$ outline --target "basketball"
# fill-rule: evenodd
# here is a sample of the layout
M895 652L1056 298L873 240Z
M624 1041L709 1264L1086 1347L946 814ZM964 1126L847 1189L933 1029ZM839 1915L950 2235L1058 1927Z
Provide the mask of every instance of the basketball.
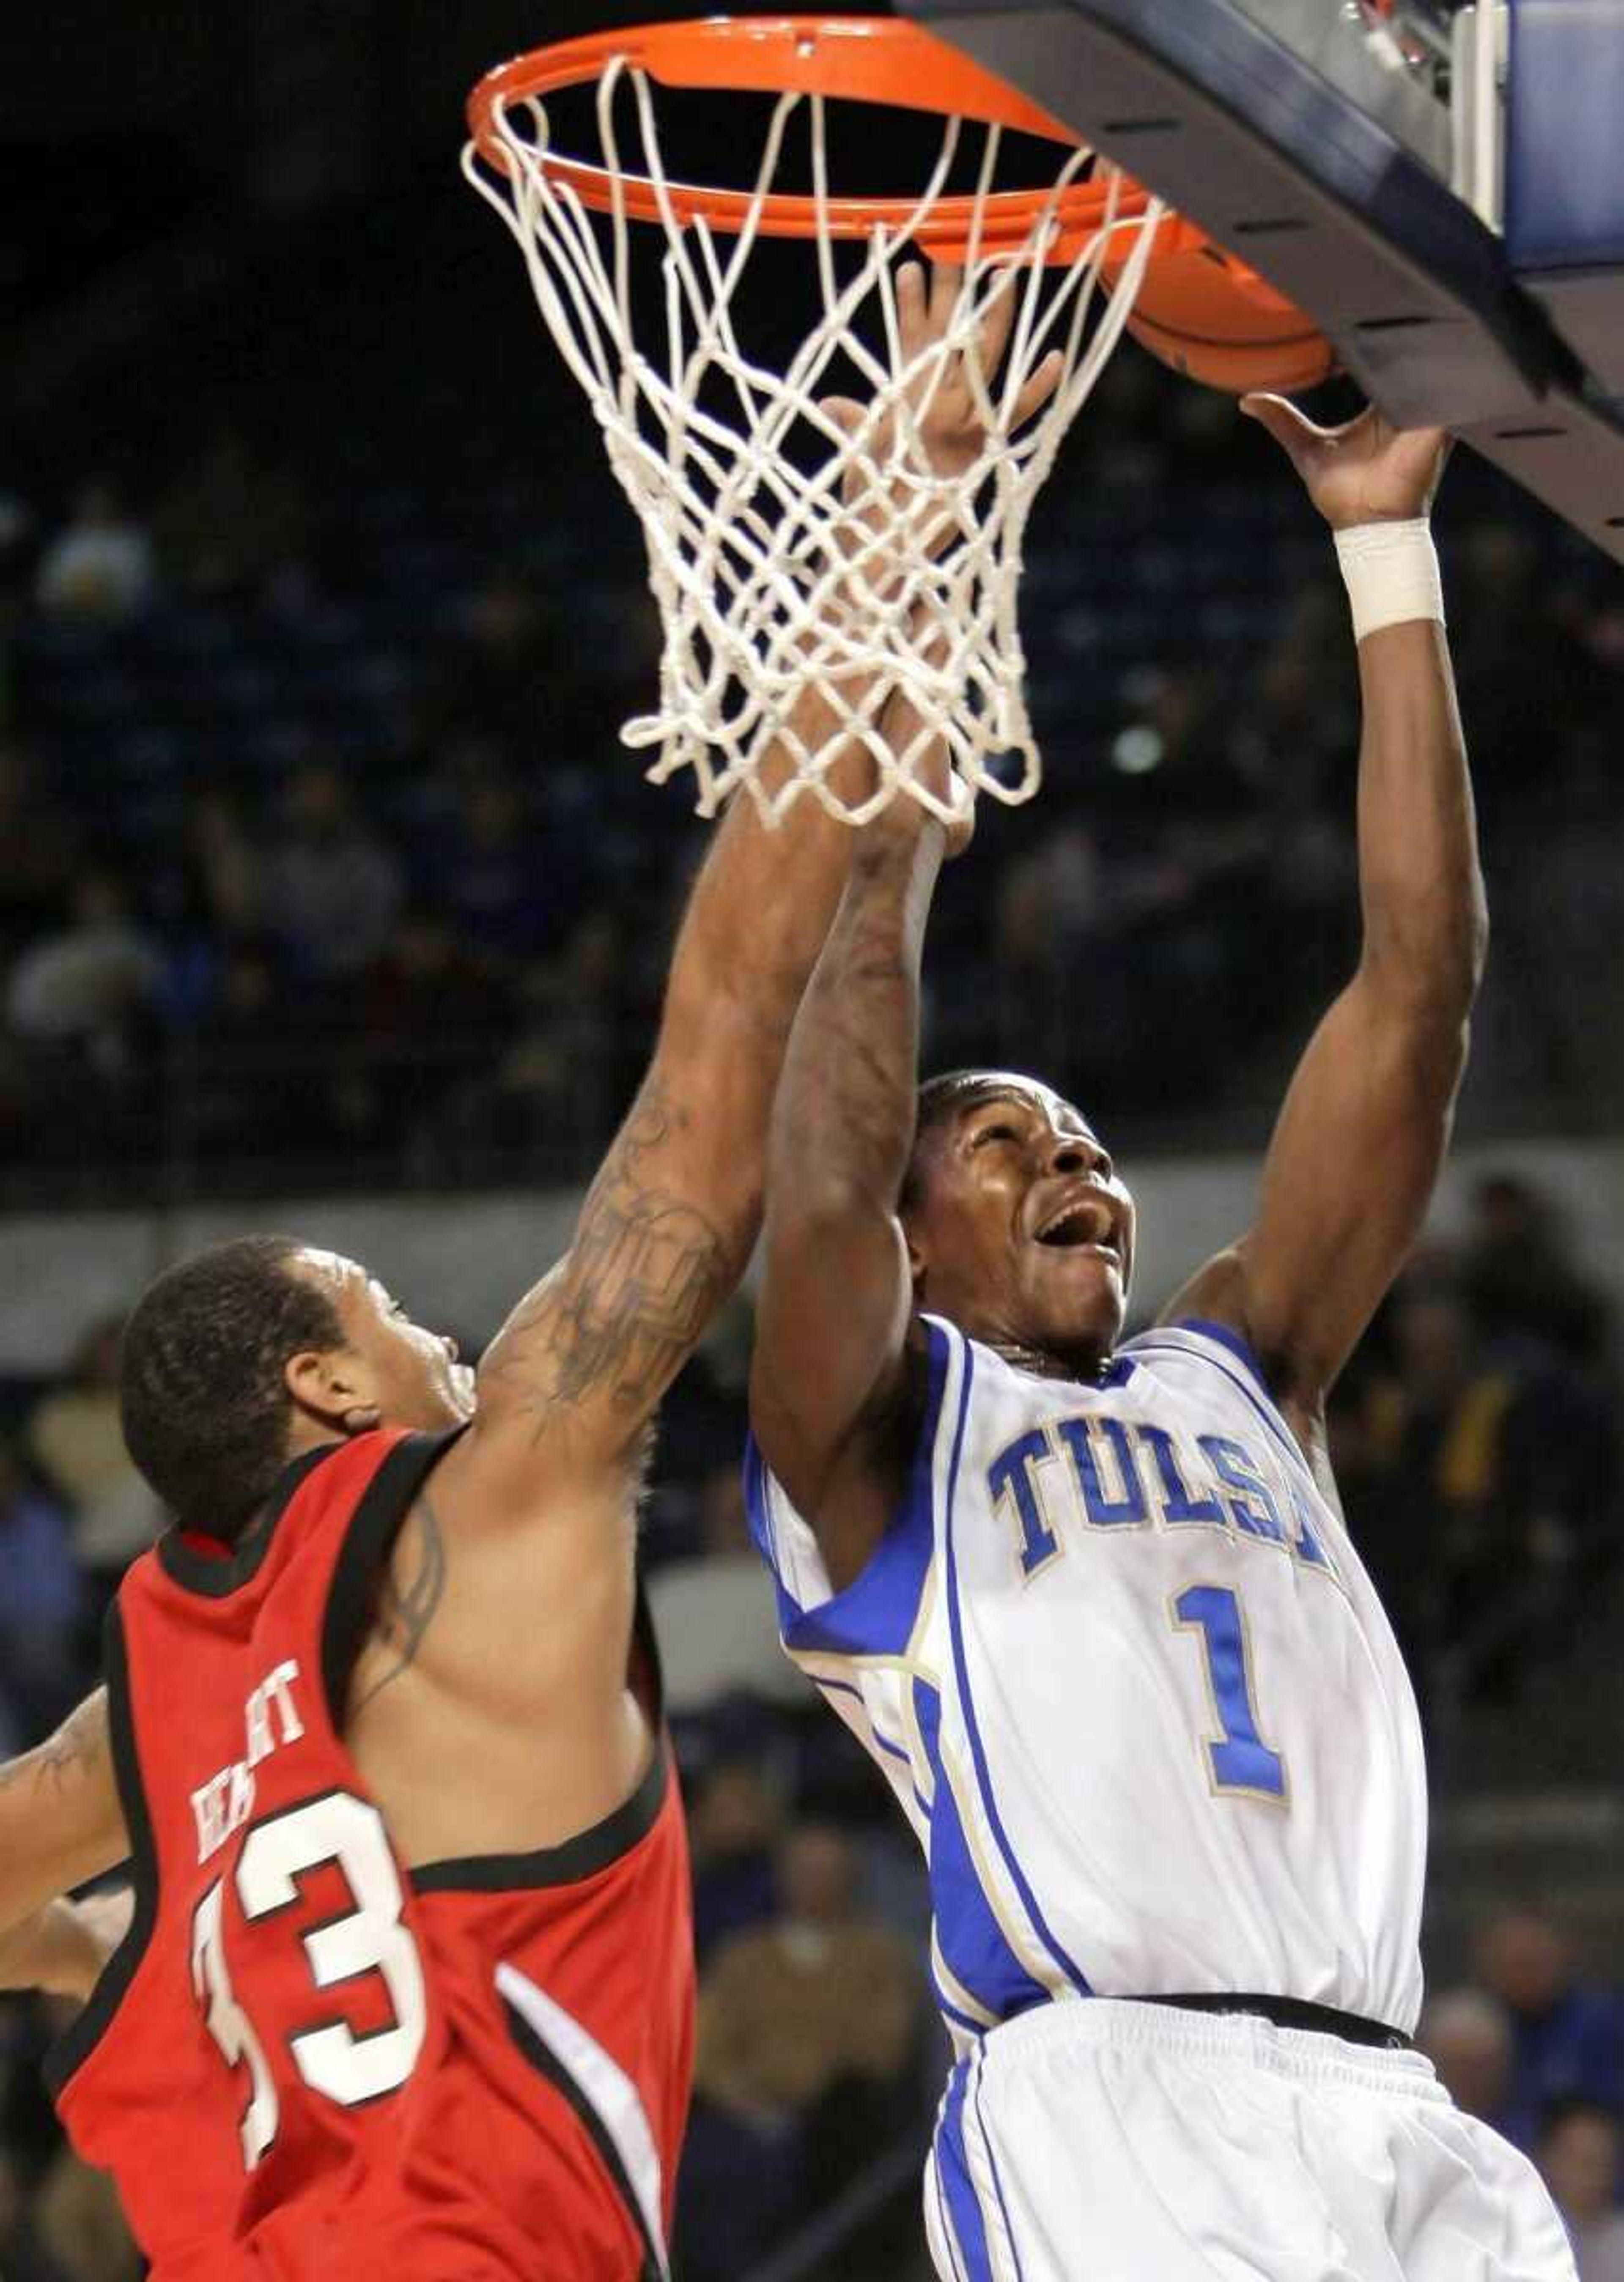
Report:
M1288 392L1318 384L1337 369L1332 346L1309 317L1244 263L1191 226L1181 221L1171 226L1183 243L1169 247L1166 224L1156 257L1145 274L1126 329L1148 350L1179 374L1211 387L1238 394L1256 389Z

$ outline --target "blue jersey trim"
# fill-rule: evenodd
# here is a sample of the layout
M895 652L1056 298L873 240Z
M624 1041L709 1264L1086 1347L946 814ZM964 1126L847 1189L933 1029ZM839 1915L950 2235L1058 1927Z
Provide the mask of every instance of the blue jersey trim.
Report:
M781 1635L789 1649L838 1656L903 1654L912 1636L934 1548L933 1475L936 1444L950 1354L947 1339L936 1325L929 1325L929 1382L925 1413L903 1502L861 1572L850 1585L811 1610L803 1609L783 1585L772 1538L768 1470L753 1434L747 1440L744 1462L745 1494L751 1533L776 1581Z
M1273 1404L1273 1394L1255 1350L1242 1334L1232 1327L1210 1319L1180 1318L1173 1324L1162 1326L1196 1333L1225 1347L1245 1368L1266 1398Z
M876 1746L889 1756L899 1761L913 1772L913 1761L907 1750L883 1733L874 1720L872 1712L860 1688L855 1683L827 1678L819 1678L814 1680L820 1690L839 1692L855 1697L861 1706L873 1740Z
M937 2007L944 2017L955 2024L963 2031L978 2038L986 2034L986 2024L967 2014L947 1996L932 1968L929 1976Z
M1256 1378L1255 1386L1242 1378L1216 1354L1203 1358L1239 1392L1279 1444L1313 1482L1314 1478L1301 1444L1283 1417L1262 1378L1255 1359L1237 1334L1227 1333L1223 1327L1192 1319L1160 1328L1189 1331L1240 1352L1250 1378ZM1129 1344L1137 1354L1164 1353L1188 1354L1189 1350L1158 1343L1154 1331L1141 1335Z
M958 2061L951 2074L935 2140L936 2169L947 2207L952 2233L970 2282L995 2282L983 2214L971 2177L964 2136L964 2115L970 2062Z
M939 1745L940 1698L936 1691L917 1679L913 1687L915 1717L933 1778L929 1871L934 1919L943 1960L962 1988L996 2020L1007 2020L1048 1999L1049 1992L1030 1975L1009 1944L986 1898L968 1846L954 1795L943 1770Z
M952 2282L964 2282L965 2263L962 2253L958 2244L947 2205L941 2165L934 2144L928 2166L928 2176L935 2190L937 2221L952 2271Z
M1014 1853L998 1811L986 1757L975 1717L965 1655L957 1573L954 1526L957 1482L975 1371L974 1349L965 1340L960 1401L944 1501L944 1530L949 1627L960 1704L968 1737L983 1812L1006 1869L1019 1894L1029 1920L1053 1960L1081 1995L1092 1995L1090 1984L1047 1926L1035 1896Z
M976 2123L984 2146L1009 2249L1014 2263L1016 2282L1023 2282L1023 2274L991 2135L988 2131L982 2105L982 2064L985 2052L978 2051L975 2056L975 2084L972 2095Z

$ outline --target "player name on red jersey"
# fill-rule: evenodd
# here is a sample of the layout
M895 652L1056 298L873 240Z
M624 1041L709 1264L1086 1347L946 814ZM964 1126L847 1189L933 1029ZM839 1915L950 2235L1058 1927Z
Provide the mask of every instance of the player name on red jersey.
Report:
M245 1705L245 1749L244 1757L224 1767L190 1794L198 1833L198 1860L200 1866L251 1819L257 1791L253 1770L280 1746L298 1743L307 1733L293 1698L293 1684L301 1675L297 1658L284 1659L247 1696ZM273 1706L278 1717L273 1724Z

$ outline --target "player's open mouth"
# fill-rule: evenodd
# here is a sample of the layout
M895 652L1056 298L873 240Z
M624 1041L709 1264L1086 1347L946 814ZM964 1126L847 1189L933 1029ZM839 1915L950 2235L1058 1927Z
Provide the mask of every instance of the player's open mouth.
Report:
M1047 1248L1091 1251L1122 1265L1121 1246L1112 1229L1112 1218L1108 1208L1097 1199L1088 1197L1075 1199L1050 1217L1036 1232L1036 1240Z

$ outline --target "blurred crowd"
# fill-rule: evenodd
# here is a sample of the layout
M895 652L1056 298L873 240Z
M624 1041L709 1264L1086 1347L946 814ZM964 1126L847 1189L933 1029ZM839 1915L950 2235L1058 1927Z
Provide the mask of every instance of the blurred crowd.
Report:
M576 1179L594 1164L647 1052L674 917L703 838L614 739L656 689L658 650L634 522L596 463L590 420L543 353L515 280L457 296L480 310L478 355L447 307L440 178L391 196L389 260L359 231L327 231L231 302L146 343L122 402L67 394L25 483L0 475L0 1203ZM1355 658L1331 549L1289 475L1232 408L1124 349L1072 439L1032 528L1022 617L1047 783L1030 807L984 816L974 855L945 879L931 935L929 1060L1036 1066L1097 1113L1115 1145L1254 1143L1291 1056L1354 954ZM645 1520L648 1566L692 1813L702 1983L697 2093L679 2214L681 2282L743 2282L779 2243L840 2207L856 2229L817 2270L852 2282L909 2282L921 2267L916 2162L944 2055L921 1983L922 1879L881 1782L776 1649L768 1585L747 1539L737 1473L746 1322L732 1316L672 1398ZM1620 1566L1616 1323L1549 1198L1510 1175L1482 1184L1463 1241L1419 1258L1345 1378L1331 1425L1349 1519L1395 1615L1448 1781L1463 1721L1517 1712L1553 1670L1579 1706L1587 1662L1612 1674ZM1494 1122L1573 1132L1624 1129L1624 868L1617 862L1624 613L1612 569L1480 468L1457 463L1440 512L1454 648L1483 818L1496 936L1468 1097ZM0 1750L37 1737L93 1680L105 1600L158 1521L116 1432L117 1322L105 1321L49 1383L0 1382ZM1620 2278L1620 1957L1597 1925L1582 1968L1548 1913L1487 1913L1468 1983L1440 1990L1424 2032L1447 2082L1542 2163L1579 2242L1582 2282ZM136 2266L105 2188L65 2157L37 2077L46 2009L0 2002L0 2282L120 2282ZM93 474L85 437L116 439Z
M1472 1978L1428 1997L1417 2040L1460 2106L1494 2126L1538 2164L1570 2230L1581 2282L1624 2282L1624 1977L1583 1971L1572 1938L1551 1910L1532 1902L1496 1913L1481 1923L1473 1944Z
M614 732L652 698L658 647L629 512L606 528L604 477L583 457L549 470L548 523L516 516L509 485L460 490L455 509L359 468L338 495L231 430L136 500L99 480L61 500L0 504L0 1184L82 1194L154 1184L230 1191L259 1169L334 1182L574 1176L594 1160L649 1036L674 913L700 842L676 791L649 792ZM1232 408L1124 357L1053 493L1026 579L1023 618L1049 782L1035 804L987 817L975 853L944 889L932 943L932 1054L1037 1063L1134 1136L1219 1137L1273 1097L1282 1060L1350 960L1356 910L1351 830L1356 707L1352 647L1330 547L1264 439L1237 439ZM1605 850L1624 808L1610 733L1624 688L1624 610L1605 563L1472 470L1444 512L1452 633L1485 827L1497 943L1479 1039L1473 1095L1560 1128L1624 1114L1624 1081L1595 1041L1624 998L1624 889Z
M1610 1297L1586 1275L1558 1209L1529 1181L1503 1171L1477 1182L1462 1240L1421 1249L1334 1391L1329 1419L1333 1460L1350 1528L1379 1586L1422 1697L1424 1714L1515 1702L1532 1674L1564 1658L1620 1577L1624 1539L1624 1413Z
M769 1581L749 1538L738 1465L750 1321L742 1301L731 1309L671 1397L644 1518L645 1564L692 1816L701 1997L695 2109L681 2184L679 2240L682 2282L740 2282L778 2245L850 2198L855 2223L829 2271L850 2282L899 2282L918 2258L915 2153L938 2087L944 2052L923 1987L924 1882L882 1783L777 1648ZM1504 1171L1479 1183L1460 1240L1423 1251L1349 1369L1331 1416L1333 1441L1350 1524L1400 1628L1430 1725L1508 1705L1545 1738L1548 1759L1501 1774L1571 1776L1544 1712L1528 1720L1529 1695L1550 1674L1579 1713L1588 1673L1612 1686L1624 1568L1613 1315L1548 1196ZM1473 1981L1438 1991L1422 2039L1454 2092L1542 2162L1581 2242L1582 2282L1624 2282L1624 2218L1615 2211L1624 2048L1624 1964L1604 1921L1591 1929L1595 1981L1581 1976L1557 1927L1533 1906L1492 1913L1472 1946ZM48 1381L0 1383L0 1745L13 1750L43 1734L96 1678L98 1621L125 1564L151 1538L159 1518L117 1433L117 1320L89 1324L66 1371ZM115 2282L116 2214L62 2154L36 2084L43 2014L15 2004L0 2011L5 2080L0 2122L0 2275L7 2282Z

